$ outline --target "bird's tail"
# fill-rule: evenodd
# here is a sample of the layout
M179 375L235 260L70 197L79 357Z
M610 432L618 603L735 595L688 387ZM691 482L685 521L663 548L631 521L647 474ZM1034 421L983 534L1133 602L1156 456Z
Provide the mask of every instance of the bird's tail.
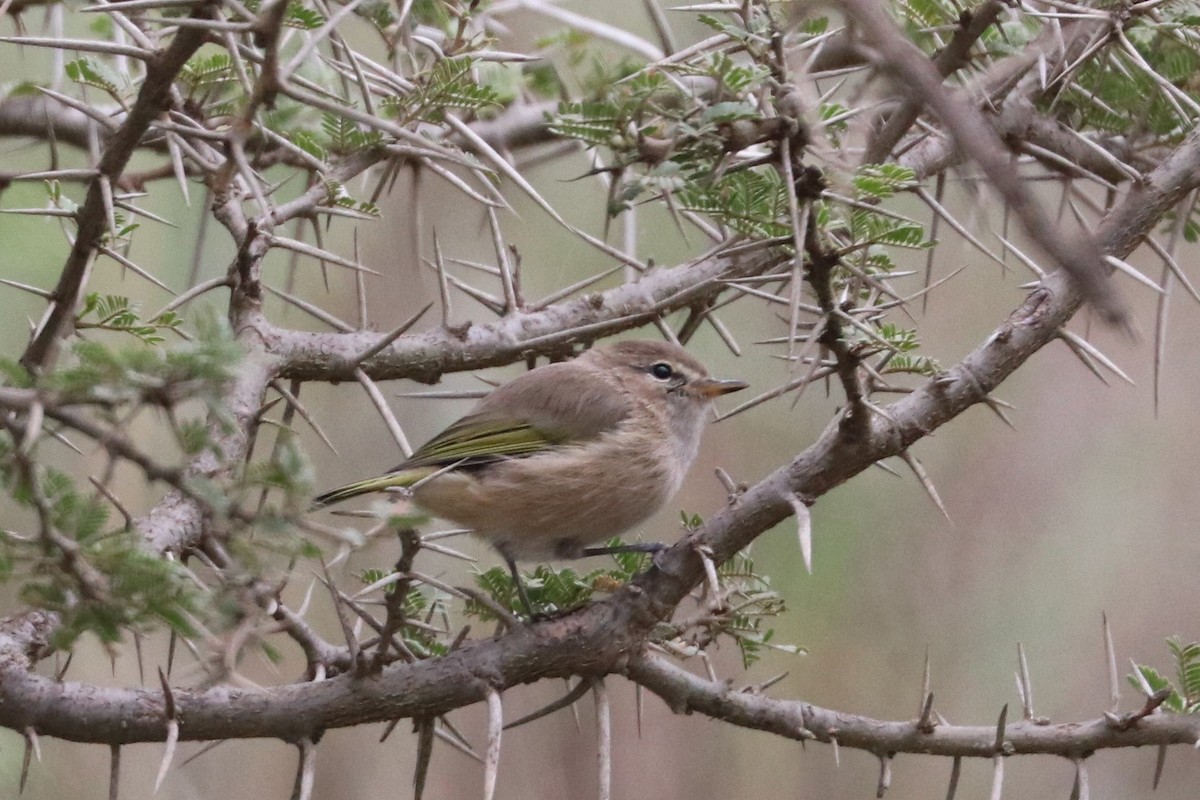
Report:
M394 472L344 485L315 497L312 504L314 510L365 494L389 489L409 487L433 473L432 469L408 469Z

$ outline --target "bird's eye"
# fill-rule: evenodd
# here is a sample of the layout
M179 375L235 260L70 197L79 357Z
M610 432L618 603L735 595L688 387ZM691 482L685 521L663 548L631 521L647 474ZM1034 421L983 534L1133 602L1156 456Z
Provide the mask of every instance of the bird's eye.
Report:
M671 365L665 362L657 362L650 369L651 375L656 379L665 381L673 377L674 373Z

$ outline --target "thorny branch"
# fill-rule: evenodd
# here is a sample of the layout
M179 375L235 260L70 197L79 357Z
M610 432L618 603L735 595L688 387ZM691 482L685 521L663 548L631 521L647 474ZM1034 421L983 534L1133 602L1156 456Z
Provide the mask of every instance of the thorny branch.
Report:
M980 166L1007 204L1022 221L1031 238L1079 283L1082 292L1109 322L1129 326L1127 305L1108 280L1096 242L1085 234L1072 238L1057 230L1029 188L1012 172L1001 140L979 111L967 102L945 90L937 67L911 42L899 34L877 0L841 0L847 14L862 26L869 42L879 53L879 65L905 87L915 100L929 106L938 116L960 151Z
M525 626L496 641L472 642L445 657L415 664L394 664L368 680L346 675L316 684L300 684L263 691L216 689L205 692L176 692L175 701L182 711L181 740L265 736L293 739L300 733L403 716L431 716L484 699L489 685L500 689L548 677L606 674L626 670L638 662L641 639L705 578L696 544L709 546L716 561L724 561L760 534L792 513L791 494L817 498L882 458L894 455L979 402L1038 349L1056 338L1056 333L1083 301L1064 278L1049 277L1010 318L962 362L887 408L887 419L873 417L868 440L853 449L841 447L836 425L797 458L739 496L736 503L661 555L654 567L612 597L560 619ZM159 693L151 690L104 690L42 678L29 672L30 658L39 651L54 620L33 613L6 621L0 687L0 724L19 729L31 726L43 733L79 741L126 742L159 740L166 734ZM1194 186L1200 166L1200 133L1194 133L1146 184L1108 217L1098 234L1111 253L1128 253L1158 216ZM1112 741L1174 741L1196 731L1185 721L1113 735ZM957 755L977 755L967 735ZM634 666L633 673L650 682L653 673ZM920 738L910 729L914 750Z
M1049 88L1030 76L1039 63L1055 80L1069 72L1082 52L1107 42L1109 20L1068 21L1036 40L1026 53L992 64L972 86L952 93L941 80L967 63L973 46L1003 10L991 0L961 21L949 46L933 61L904 39L871 0L844 0L859 29L832 34L805 63L810 72L856 68L870 60L907 84L911 93L891 114L868 148L868 161L894 157L924 178L964 157L978 163L1037 239L1073 277L1052 273L974 352L877 413L867 413L861 360L848 346L839 314L849 314L829 285L839 257L823 248L813 216L803 234L811 284L826 327L818 341L833 354L850 412L795 458L742 493L613 596L557 619L517 627L499 639L455 643L447 655L423 661L387 656L403 618L416 537L406 538L386 619L376 626L374 669L354 669L358 652L325 641L266 584L250 587L256 603L306 652L310 680L265 690L218 687L200 691L101 688L38 676L33 670L58 623L52 614L34 611L0 620L0 724L15 730L116 746L130 742L270 737L305 743L305 763L311 764L312 744L326 728L411 717L427 727L447 711L484 700L498 706L498 691L549 677L624 675L661 696L676 711L700 711L733 724L884 753L929 752L962 758L1045 752L1078 759L1099 748L1192 742L1200 738L1200 723L1186 717L1144 713L1072 726L1039 725L1029 721L987 728L875 721L702 680L646 652L649 636L707 576L703 551L720 564L795 510L798 497L810 503L881 459L897 454L980 402L1040 348L1053 341L1087 298L1116 320L1124 308L1100 270L1100 252L1123 259L1200 181L1200 136L1194 131L1166 158L1131 152L1127 141L1082 139L1030 103ZM172 142L188 150L187 162L145 173L152 178L203 176L212 194L212 212L232 237L237 252L219 284L230 289L230 319L246 359L226 396L232 427L214 426L216 445L181 470L162 466L122 438L36 391L0 391L5 426L19 439L33 409L96 440L111 453L175 488L135 526L153 553L213 553L223 544L209 530L208 508L189 489L188 479L233 477L251 452L268 387L277 379L324 381L409 378L433 383L446 373L512 363L644 325L679 309L712 311L728 298L760 291L744 281L783 279L778 241L725 237L705 255L612 288L526 310L510 302L496 321L397 336L358 330L315 334L278 326L263 312L263 261L270 249L286 243L275 231L286 222L350 212L331 201L326 181L345 182L384 162L391 177L403 165L450 164L481 180L479 190L454 177L454 186L495 205L483 167L450 147L463 147L497 170L507 169L499 154L551 141L542 103L516 104L492 120L459 121L427 138L385 119L335 104L279 62L277 50L285 3L274 3L252 23L259 48L229 48L251 100L229 130L217 132L180 116L171 83L198 46L225 34L211 4L197 4L166 50L148 60L142 89L129 111L114 109L103 129L79 110L47 99L10 98L0 101L0 134L56 138L85 148L97 141L105 149L95 168L63 179L88 181L88 197L76 215L77 234L46 315L22 361L33 371L48 366L85 290L87 269L110 221L113 186L120 187L134 151L170 152ZM1070 251L1009 166L1002 139L1035 145L1044 164L1056 156L1105 181L1134 183L1079 251ZM271 138L256 116L280 95L334 110L392 140L325 163L288 141ZM372 87L408 88L405 76L352 57L338 67L370 107ZM293 200L276 205L259 170L276 162L311 169L311 184ZM286 244L349 270L362 265L293 240ZM55 542L82 585L98 585L84 563L70 561L70 543ZM931 109L944 129L908 134L924 106ZM38 3L20 0L7 6L12 13ZM1000 106L997 116L980 114L980 106ZM596 26L597 35L617 36L609 26ZM43 508L43 533L54 533ZM22 453L17 466L33 469Z

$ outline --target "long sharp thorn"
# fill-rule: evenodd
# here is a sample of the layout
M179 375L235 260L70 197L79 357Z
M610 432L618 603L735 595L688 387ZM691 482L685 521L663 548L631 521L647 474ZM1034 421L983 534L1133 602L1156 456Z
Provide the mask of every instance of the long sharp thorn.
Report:
M27 782L31 760L37 746L37 735L33 728L25 728L23 733L24 737L24 746L21 770L19 781L19 795L24 793L23 792Z
M485 760L484 791L483 800L494 800L499 765L501 741L503 726L503 710L500 695L494 688L488 687L486 696L488 717L487 726L487 746Z
M472 148L476 155L513 183L540 207L556 222L572 233L608 255L642 272L646 271L647 267L614 247L567 222L534 188L523 175L511 165L489 144L464 122L449 114L445 120Z
M1018 652L1020 672L1019 673L1019 683L1021 691L1023 706L1023 718L1029 720L1033 718L1033 700L1031 682L1026 654L1024 647L1022 643L1018 643Z
M931 247L928 252L926 261L924 283L926 289L931 288L931 283L934 266L936 247ZM943 200L946 180L946 171L938 172L935 184L935 191L934 198L940 206ZM941 215L934 213L931 218L929 241L936 241L939 226L942 219ZM929 292L925 290L922 294L922 314L926 313L929 296Z
M403 719L403 717L398 717L389 721L385 726L379 740L380 743L385 742L390 736L398 725ZM416 779L414 776L414 784L416 784Z
M202 756L207 754L220 745L230 740L217 740L208 743L201 747L201 749L189 757L181 763L180 768L185 767Z
M994 758L993 778L990 796L990 800L1001 800L1003 787L1005 757L997 754Z
M179 738L179 722L175 719L169 719L167 723L167 733L163 757L156 778L153 792L157 794L171 766Z
M591 682L595 705L598 747L598 800L611 800L612 756L611 713L609 701L603 679L597 679Z
M15 288L31 293L44 299L51 299L54 297L53 292L29 285L6 279L0 277L0 284L6 285Z
M952 768L947 791L946 800L954 800L955 798L958 785L961 774L962 760L962 756L954 756L952 763Z
M994 746L995 751L999 754L1003 752L1004 748L1006 729L1007 724L1008 704L1005 704L1001 711L997 722Z
M206 281L195 284L183 294L177 296L147 319L158 319L169 311L174 311L185 303L193 300L208 291L229 285L229 277L222 275L221 277L211 278Z
M1085 760L1080 759L1075 762L1076 768L1075 778L1071 795L1072 800L1088 800L1090 794L1087 770Z
M438 278L439 292L441 307L442 325L447 328L450 324L451 303L445 263L442 254L439 236L435 227L433 237L435 260L435 266Z
M435 737L446 743L465 755L483 765L484 759L477 753L459 739L440 727L435 727L434 732Z
M324 249L310 245L304 242L275 234L269 235L271 245L298 252L316 259L323 264L326 262L352 270L359 271L378 276L380 273L349 259L344 258Z
M811 515L808 505L799 497L793 494L788 497L797 519L798 539L802 557L808 574L812 575L812 524Z
M355 272L355 278L359 330L365 330L368 325L368 310L366 294L365 279L361 272ZM356 263L361 263L358 235L358 228L355 227L353 233L353 241L354 259Z
M303 738L296 745L298 749L298 760L296 776L293 789L292 800L311 800L312 791L315 781L315 752L316 748L311 738Z
M1128 275L1136 281L1161 294L1164 290L1160 286L1138 270L1133 267L1126 262L1111 255L1104 255L1105 261L1111 266L1121 272Z
M172 631L169 637L166 673L168 677L171 674L176 651L178 636L176 632Z
M358 640L353 631L345 612L343 599L330 574L326 563L322 557L320 562L325 583L330 593L335 609L349 652L351 663L355 665L359 664L359 653Z
M643 728L642 725L644 700L644 691L642 685L638 684L635 687L635 702L636 722L638 737L641 740Z
M930 691L925 697L925 701L917 723L917 729L923 733L929 733L933 731L935 727L933 719L933 710L934 694Z
M1139 665L1130 657L1130 664L1133 670L1132 674L1138 683L1139 687L1144 694L1148 697L1153 695L1153 691Z
M1157 790L1163 773L1167 752L1167 745L1158 745L1155 767L1155 770L1152 785L1152 789Z
M1005 244L1009 251L1015 255L1020 261L1036 275L1039 280L1044 279L1047 273L1047 271L1033 259L1016 247L1009 241L999 237Z
M984 402L991 411L1009 427L1015 431L1016 427L1005 413L1000 401L993 397L989 396L984 398Z
M735 356L742 356L742 350L732 333L727 327L724 322L720 319L711 311L704 313L704 319L711 325L723 342Z
M170 158L174 175L178 184L186 206L190 208L190 195L186 171L179 146L176 140L176 134L168 133L166 139Z
M117 251L105 246L101 245L97 247L97 251L118 262L123 267L132 271L140 277L148 281L169 294L173 297L177 296L177 293L140 266Z
M1080 347L1077 340L1060 335L1058 338L1066 344L1071 352L1092 372L1095 377L1107 386L1110 385L1108 381L1098 367L1092 358L1084 348Z
M504 725L505 730L515 728L537 720L573 704L587 693L590 687L587 681L580 681L577 685L569 690L567 694L544 707L525 716Z
M1107 614L1103 612L1102 617L1109 688L1110 709L1114 714L1118 711L1120 699L1120 689L1116 661L1115 649Z
M133 635L135 654L138 666L139 680L139 685L144 686L145 682L144 671L144 663L142 643L142 635L135 631Z
M99 176L98 184L101 191L101 196L105 212L109 235L114 242L117 238L117 230L111 181L107 176L103 174Z
M923 488L939 510L949 522L953 522L938 493L923 466L909 450L905 449L899 455L910 468L921 484Z
M881 756L879 760L880 762L880 771L877 786L876 798L883 798L891 784L892 774L891 764L893 759L889 756Z
M319 320L344 333L353 332L355 327L337 318L320 308L282 290L274 288L264 283L263 288L292 305Z
M271 383L271 387L281 394L288 403L309 425L325 445L336 455L338 452L327 435L301 402L297 393L300 386L299 381L294 381L291 390L283 386L282 381L276 380Z
M920 704L922 710L926 704L926 698L931 694L931 656L928 644L925 649Z
M406 458L412 455L413 450L396 417L375 382L369 378L361 368L356 368L354 374L383 418L390 432Z
M156 795L168 772L174 756L179 736L179 727L174 696L169 684L167 675L160 666L158 674L163 693L164 703L164 716L167 721L167 734L163 758L155 782L154 791Z
M1200 304L1200 293L1187 276L1173 256L1171 246L1165 247L1148 236L1144 241L1163 261L1165 267L1171 275L1178 279L1190 296ZM1165 281L1162 285L1165 291ZM1174 237L1174 231L1171 236Z
M1007 270L1004 261L990 250L961 223L937 200L922 188L916 187L915 192L919 198L925 202L937 216L945 220L950 227L982 253L1000 265L1003 269Z
M1158 299L1156 306L1156 312L1152 369L1152 389L1154 412L1156 419L1159 413L1161 396L1161 381L1165 357L1165 347L1172 276L1164 266L1162 281L1164 292Z
M881 470L894 477L901 477L900 473L889 465L881 461L873 462L872 466Z
M513 269L507 249L504 245L503 238L494 206L488 206L485 211L491 232L494 246L501 275L502 290L504 298L504 313L509 314L519 310L519 303Z
M110 762L109 783L108 800L119 800L119 783L121 746L115 744L110 746Z
M805 204L801 207L796 193L790 145L789 139L783 138L780 144L781 149L780 160L782 164L787 195L788 209L790 215L794 253L792 263L789 300L790 311L787 355L791 359L795 354L795 344L800 312L800 303L803 286L803 273L802 266L809 205Z
M434 721L430 718L422 718L417 721L417 729L418 737L416 763L413 776L414 794L414 800L419 800L423 797L427 775L432 753L434 737Z

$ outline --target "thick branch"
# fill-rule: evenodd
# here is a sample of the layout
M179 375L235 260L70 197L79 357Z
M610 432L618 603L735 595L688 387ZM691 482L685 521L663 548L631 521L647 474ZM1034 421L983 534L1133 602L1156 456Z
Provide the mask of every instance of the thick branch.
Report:
M398 663L362 678L350 672L330 680L258 690L219 687L203 691L172 690L181 740L271 737L294 741L331 728L409 717L433 717L483 699L488 691L547 678L583 674L601 675L619 671L653 623L645 602L625 596L623 602L596 603L569 617L522 627L502 639L471 642L444 657L416 663ZM42 648L56 621L48 615L33 614L0 622L0 725L76 741L118 743L164 740L168 726L162 692L143 689L106 689L70 682L59 683L29 671L31 653Z
M780 262L780 257L772 253L736 257L721 253L690 263L657 271L633 283L559 303L537 312L511 314L491 324L470 326L466 331L441 329L402 337L360 365L373 380L407 378L432 383L445 373L512 363L527 355L543 353L575 342L587 342L651 322L657 317L691 305L726 288L721 281L759 274ZM270 351L282 361L280 376L289 379L334 381L352 380L361 355L372 350L385 334L366 331L350 333L312 333L280 329L263 320L258 325Z

